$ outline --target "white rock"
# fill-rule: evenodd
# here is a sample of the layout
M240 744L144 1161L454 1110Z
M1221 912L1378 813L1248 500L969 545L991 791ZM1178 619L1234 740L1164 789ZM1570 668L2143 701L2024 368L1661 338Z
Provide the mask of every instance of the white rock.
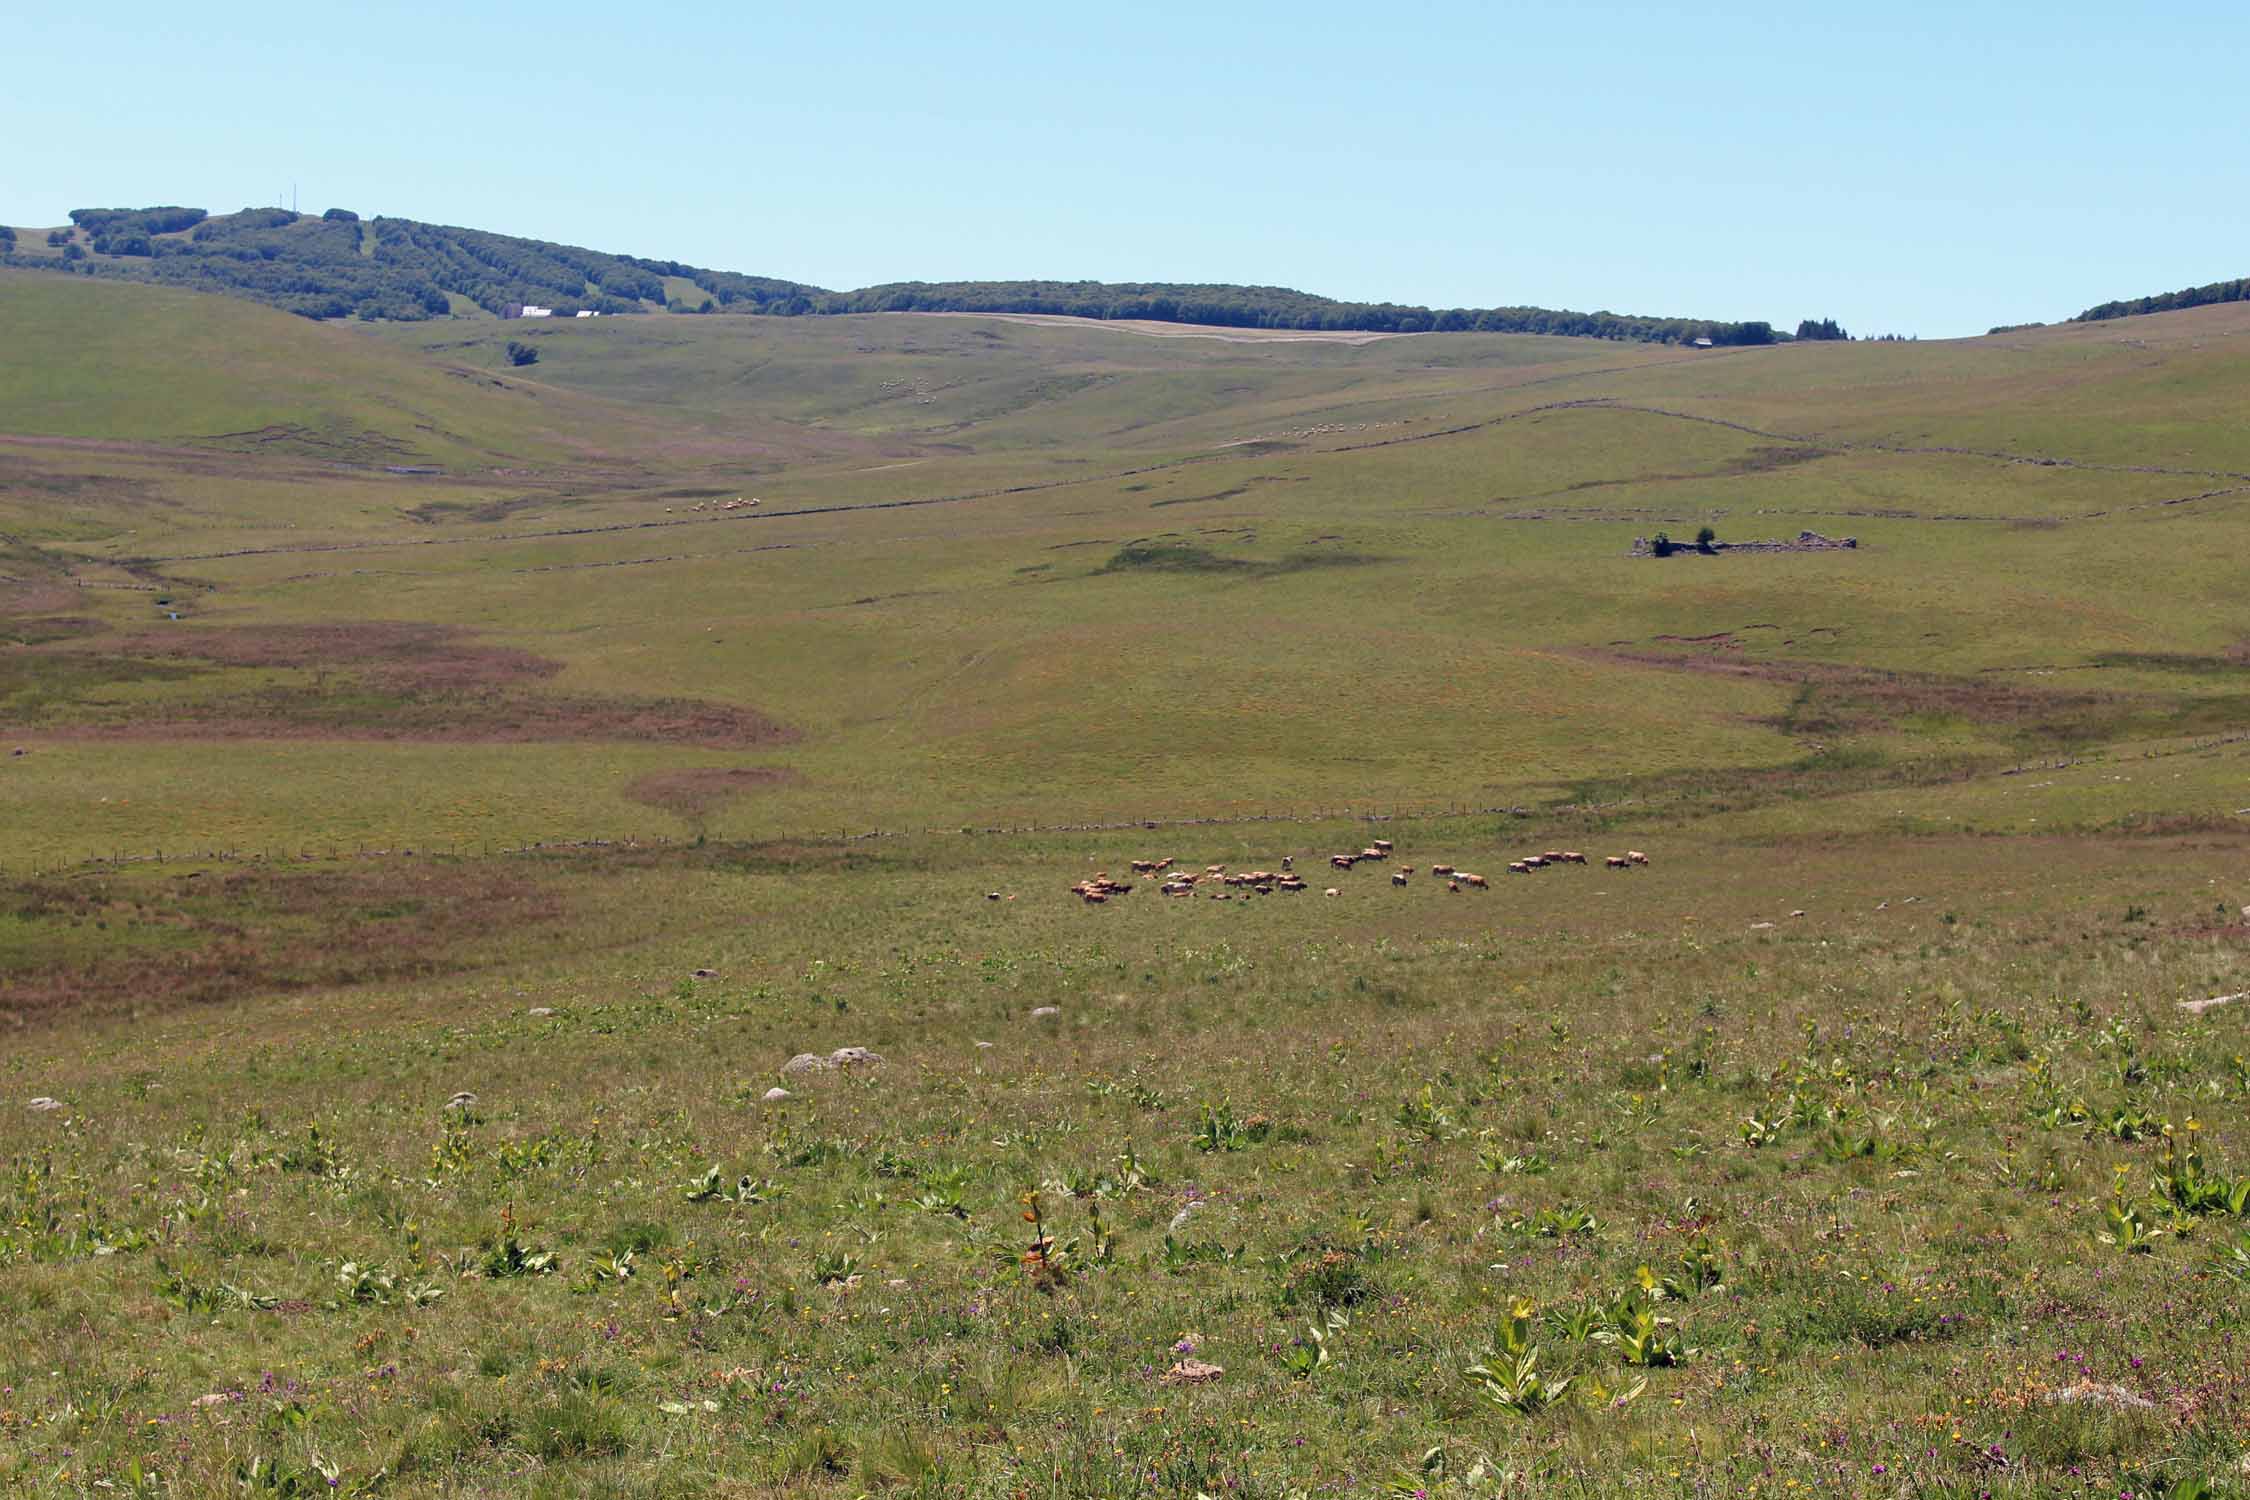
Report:
M981 1050L990 1050L996 1045L988 1041L980 1041L972 1043L975 1047Z
M2240 1000L2250 999L2250 992L2238 992L2200 1000L2178 1001L2178 1007L2192 1014L2199 1015L2209 1010L2225 1006Z
M2048 1404L2090 1404L2113 1410L2135 1409L2143 1410L2156 1408L2156 1402L2121 1385L2082 1381L2075 1385L2047 1393L2044 1398Z
M1770 921L1764 921L1751 924L1749 929L1755 931L1774 929L1775 924Z
M862 1047L849 1046L837 1049L829 1055L827 1060L832 1066L847 1070L880 1068L887 1062L882 1056Z
M50 1112L62 1109L64 1105L57 1099L47 1096L39 1096L28 1100L28 1108L36 1112Z
M1188 1202L1168 1223L1168 1232L1176 1234L1187 1227L1193 1215L1202 1205L1201 1200Z
M527 1014L533 1017L549 1017L555 1014L554 1008L545 1006L537 1006L529 1009Z
M777 1086L768 1089L762 1096L763 1102L774 1103L793 1097L790 1090Z
M816 1054L805 1053L794 1056L782 1065L780 1072L785 1077L796 1076L828 1071L834 1066L827 1057Z
M452 1096L447 1102L446 1107L450 1109L468 1109L474 1107L478 1102L478 1095L471 1091L461 1091Z
M213 1392L195 1398L188 1404L195 1408L206 1408L230 1403L234 1398L228 1394Z
M1036 1020L1060 1017L1060 1007L1049 1005L1032 1008L1029 1014L1031 1018Z

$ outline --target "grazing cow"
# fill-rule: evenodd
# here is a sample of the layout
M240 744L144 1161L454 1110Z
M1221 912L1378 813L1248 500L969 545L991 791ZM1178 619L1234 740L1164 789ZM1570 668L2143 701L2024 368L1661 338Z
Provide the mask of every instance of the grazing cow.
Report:
M1463 872L1459 878L1462 883L1476 889L1488 889L1488 883L1486 879L1479 875Z
M1361 850L1358 857L1367 860L1380 861L1388 858L1388 850L1382 845L1371 845Z
M1093 879L1081 881L1072 887L1073 893L1079 895L1091 904L1100 904L1109 897L1129 894L1133 888L1132 883L1111 880L1106 874L1097 874Z
M1433 864L1430 868L1433 876L1440 877L1448 877L1454 874L1454 867L1448 864Z
M1412 876L1415 872L1415 866L1401 866L1401 873L1407 876Z
M1563 851L1555 850L1544 851L1540 857L1548 863L1560 863L1565 861L1566 857Z
M1394 850L1394 842L1387 840L1373 840L1371 846L1386 855Z
M1626 857L1631 864L1645 866L1649 864L1649 858L1645 853L1635 850L1628 850Z
M1283 891L1290 892L1302 891L1308 888L1307 883L1301 879L1291 875L1282 878L1278 883L1278 888Z
M1582 865L1589 863L1584 853L1576 851L1565 851L1562 856L1563 862Z
M1333 897L1340 895L1339 888L1329 887L1324 890L1324 896Z
M1462 888L1461 883L1457 880L1448 880L1447 889L1451 892L1456 893L1460 892Z
M1394 872L1391 878L1391 883L1396 887L1406 887L1409 881L1406 871Z
M1530 866L1522 861L1513 861L1507 867L1509 872L1521 875L1530 873Z
M1002 899L1002 893L997 891L993 891L987 893L987 899L991 901L998 901Z
M1331 865L1335 868L1349 871L1357 861L1360 856L1342 854L1331 855Z
M1605 865L1612 869L1630 869L1630 861L1622 856L1610 856L1605 858Z
M1281 863L1283 871L1288 871L1293 869L1293 857L1285 855L1282 859Z

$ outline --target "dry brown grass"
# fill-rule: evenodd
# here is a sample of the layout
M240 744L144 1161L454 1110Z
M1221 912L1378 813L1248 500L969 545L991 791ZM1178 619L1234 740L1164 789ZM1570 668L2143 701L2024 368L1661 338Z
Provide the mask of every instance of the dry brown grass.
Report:
M643 775L628 785L625 795L635 801L699 822L735 796L796 781L795 773L780 767L701 767Z
M556 925L568 910L557 888L514 871L419 862L307 871L261 868L150 880L101 875L16 882L0 887L0 911L44 938L12 954L0 950L0 1026L22 1027L124 1012L153 1013L247 996L438 976L478 966L498 935Z
M656 741L716 749L756 748L793 741L795 731L753 708L707 700L545 694L525 689L560 672L563 664L521 649L492 645L451 627L391 622L204 627L80 642L21 658L7 676L28 685L126 681L158 675L282 670L310 674L301 680L231 691L222 676L207 688L124 709L72 707L60 693L18 703L4 726L61 738L109 741L314 739L510 743L573 741Z

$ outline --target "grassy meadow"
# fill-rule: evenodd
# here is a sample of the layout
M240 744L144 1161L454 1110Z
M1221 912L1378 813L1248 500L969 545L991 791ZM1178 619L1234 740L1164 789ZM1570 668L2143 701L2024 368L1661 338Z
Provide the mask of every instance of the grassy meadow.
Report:
M1296 343L978 317L644 318L340 328L200 296L0 274L0 1357L0 1492L35 1494L1250 1496L2250 1494L2250 694L2242 589L2250 316L2229 306L1959 341L1703 351L1493 334ZM1160 859L1304 876L1302 893L1221 883L1085 902L1073 884ZM1856 538L1854 548L1630 557L1636 537ZM858 1046L880 1062L784 1073L790 1058ZM1590 861L1509 873L1549 848Z

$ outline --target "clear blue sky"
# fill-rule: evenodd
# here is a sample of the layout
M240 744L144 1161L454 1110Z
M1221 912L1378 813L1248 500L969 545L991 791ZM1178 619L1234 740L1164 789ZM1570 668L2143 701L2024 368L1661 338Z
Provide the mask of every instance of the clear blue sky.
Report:
M1852 4L1171 3L1113 6L585 4L355 6L115 3L23 6L6 22L12 138L0 158L0 223L51 225L73 207L183 203L225 212L299 189L303 209L345 206L846 287L888 280L1033 277L1276 283L1342 297L1472 306L1512 303L1721 318L1836 316L1857 333L1970 334L1995 323L2063 317L2094 301L2250 274L2250 29L2237 0L2154 6L1916 0Z

